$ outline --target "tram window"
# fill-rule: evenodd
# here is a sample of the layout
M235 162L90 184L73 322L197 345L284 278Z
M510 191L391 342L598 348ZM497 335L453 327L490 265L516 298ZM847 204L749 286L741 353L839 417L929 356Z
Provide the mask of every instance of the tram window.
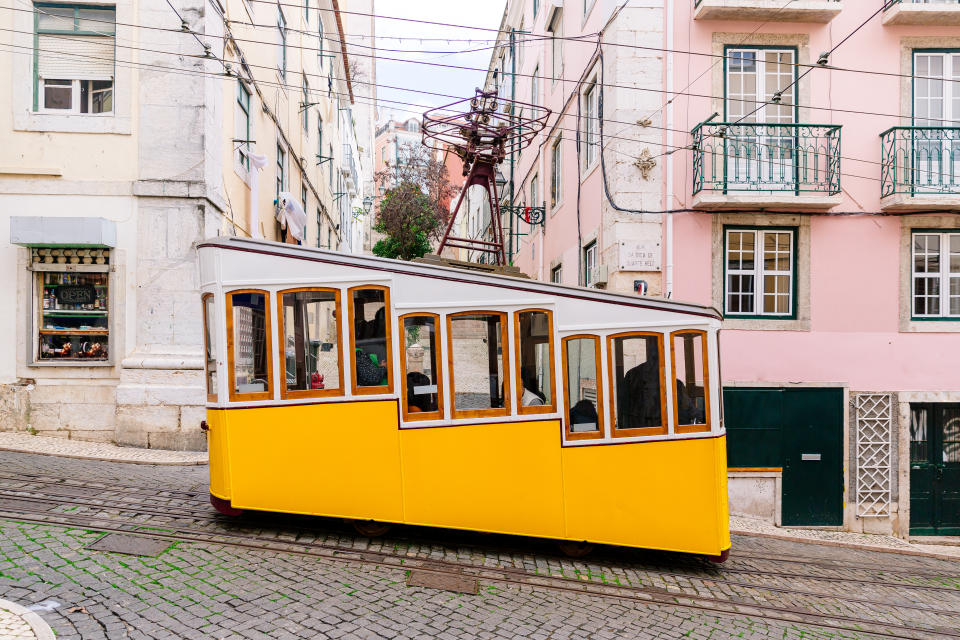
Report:
M340 328L338 311L339 305L339 291L333 290L305 289L280 292L280 336L282 352L280 360L284 369L281 378L281 398L334 395L341 395Z
M600 378L600 338L595 336L570 336L563 340L564 385L566 398L567 416L567 440L599 438L603 436L602 397L602 388Z
M708 415L709 411L709 391L707 387L706 356L706 335L704 331L686 330L671 333L672 345L671 356L674 381L675 432L684 433L710 430Z
M509 410L509 387L506 383L507 353L504 349L506 342L506 313L492 313L468 312L448 316L448 328L454 417L464 417L507 414Z
M522 414L551 412L555 410L553 367L553 354L552 325L550 312L541 310L520 311L516 315L517 375L518 412Z
M267 293L260 291L237 291L227 295L228 347L228 356L232 361L230 368L230 396L232 400L243 399L266 399L270 397L271 366L269 342L270 338L270 319L267 310Z
M216 327L214 300L213 294L207 294L202 297L203 307L203 317L205 352L205 370L207 397L209 401L217 401L217 358L214 327Z
M392 388L392 368L390 362L390 316L389 291L384 287L370 285L350 289L350 336L352 356L352 380L354 394L365 394L389 393Z
M663 338L661 334L634 333L609 337L608 349L613 387L613 435L621 437L666 433L663 358Z
M404 348L400 355L403 374L403 414L405 420L422 420L442 418L443 403L441 377L441 363L438 352L439 341L438 326L438 315L412 315L401 318L404 341Z

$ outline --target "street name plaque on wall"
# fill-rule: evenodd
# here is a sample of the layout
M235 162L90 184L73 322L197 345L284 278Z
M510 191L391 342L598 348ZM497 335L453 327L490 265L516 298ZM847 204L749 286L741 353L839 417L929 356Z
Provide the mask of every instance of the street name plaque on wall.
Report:
M638 240L624 240L619 242L619 263L621 271L661 271L661 251L659 242Z

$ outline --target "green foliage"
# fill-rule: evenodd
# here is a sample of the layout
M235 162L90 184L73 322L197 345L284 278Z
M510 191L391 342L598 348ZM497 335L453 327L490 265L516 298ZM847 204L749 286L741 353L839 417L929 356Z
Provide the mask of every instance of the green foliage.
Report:
M419 186L411 182L405 182L386 191L380 203L373 229L386 236L375 244L372 250L376 256L409 260L421 257L431 250L430 237L435 234L442 222L435 202L421 190Z

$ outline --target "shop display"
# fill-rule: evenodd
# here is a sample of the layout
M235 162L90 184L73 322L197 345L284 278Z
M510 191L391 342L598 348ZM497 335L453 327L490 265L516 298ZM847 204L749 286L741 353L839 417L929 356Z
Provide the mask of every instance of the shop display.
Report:
M43 272L40 276L39 297L39 359L104 360L108 354L108 273Z

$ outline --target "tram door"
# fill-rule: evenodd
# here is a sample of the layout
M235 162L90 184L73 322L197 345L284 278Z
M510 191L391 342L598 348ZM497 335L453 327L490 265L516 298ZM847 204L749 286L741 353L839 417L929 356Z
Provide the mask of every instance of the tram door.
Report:
M911 404L910 440L910 535L960 535L960 404L936 403Z

